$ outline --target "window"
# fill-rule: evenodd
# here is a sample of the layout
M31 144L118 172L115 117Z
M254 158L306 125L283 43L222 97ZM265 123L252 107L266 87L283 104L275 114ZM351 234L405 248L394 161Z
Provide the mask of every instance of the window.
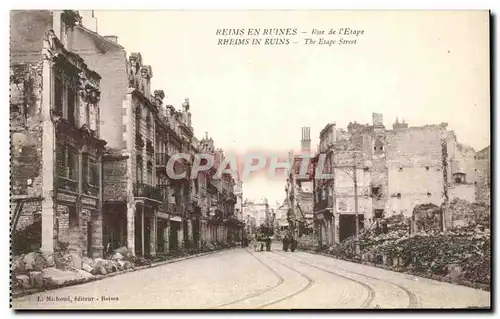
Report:
M85 105L85 124L87 124L88 125L90 129L95 129L94 124L93 122L91 125L90 110L90 105L91 104L87 103Z
M55 76L54 81L54 106L55 112L59 115L63 116L63 82L60 76Z
M99 186L99 177L100 177L98 164L97 162L94 158L90 157L89 160L88 166L89 172L88 178L89 182L90 185L95 186Z
M380 138L377 138L374 144L374 150L376 154L379 154L383 152L383 143Z
M78 155L76 150L72 148L68 148L68 156L67 160L68 174L68 178L72 180L77 181L78 179Z
M153 183L153 165L151 161L148 161L147 166L147 181L148 185L152 185Z
M83 192L94 196L98 196L99 186L99 168L97 163L95 159L88 154L82 154L82 166L83 188Z
M56 148L57 148L56 157L56 173L58 177L58 185L59 187L73 191L77 191L78 187L78 152L76 149L66 145L58 144Z
M465 177L466 177L464 173L455 173L454 175L453 173L453 178L455 182L456 183L457 183L461 184L466 183Z
M377 197L381 196L380 187L372 187L372 194L373 196L377 196Z
M136 134L140 134L141 130L141 107L138 105L136 109L136 119L135 117L136 124Z
M136 179L138 183L142 183L143 179L143 164L142 157L138 156L137 155L136 164Z
M76 96L74 87L70 86L68 86L67 95L67 113L65 118L67 119L69 123L77 127L78 123L78 122L76 118Z
M76 92L77 80L73 77L68 76L64 74L64 67L56 66L54 72L55 72L54 81L54 89L53 108L56 114L63 117L70 125L78 126L78 115L79 117L77 106L78 97Z
M375 209L374 212L374 218L378 219L383 218L384 212L384 210L382 209Z
M429 166L427 166L425 167L428 172L429 170Z
M400 167L399 170L399 172L402 172L403 171L403 167Z
M147 127L147 137L150 138L152 137L151 130L152 130L151 115L149 111L148 111L146 123Z

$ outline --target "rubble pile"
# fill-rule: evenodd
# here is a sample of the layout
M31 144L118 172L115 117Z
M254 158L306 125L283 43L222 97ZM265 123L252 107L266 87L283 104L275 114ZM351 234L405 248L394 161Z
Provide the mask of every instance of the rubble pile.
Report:
M454 198L449 204L449 209L452 213L453 226L456 227L475 225L480 225L486 228L490 228L490 208L488 205L481 203L474 203L472 204L464 200L458 198Z
M491 252L490 219L489 207L479 204L473 204L454 199L451 203L452 214L473 216L467 222L445 232L440 231L435 224L439 222L437 216L441 208L434 205L420 205L416 213L415 222L417 231L410 234L410 226L408 218L401 215L395 215L387 218L377 225L373 225L360 234L360 246L362 254L358 257L355 253L355 237L350 237L339 244L322 251L340 259L356 260L357 259L387 266L399 271L407 271L418 274L434 275L474 283L489 285L491 280L490 273ZM310 247L304 249L314 250Z
M169 260L198 253L220 250L231 247L228 243L204 244L200 250L192 251L175 251L167 253L162 253L148 258L135 256L130 249L123 247L116 249L111 255L106 258L92 258L86 257L82 258L82 269L78 269L74 267L73 257L65 248L59 249L53 254L44 255L38 250L25 254L14 256L11 263L12 283L12 292L16 292L39 288L47 289L61 286L66 283L96 276L132 269L138 267L150 265L155 262L160 262Z

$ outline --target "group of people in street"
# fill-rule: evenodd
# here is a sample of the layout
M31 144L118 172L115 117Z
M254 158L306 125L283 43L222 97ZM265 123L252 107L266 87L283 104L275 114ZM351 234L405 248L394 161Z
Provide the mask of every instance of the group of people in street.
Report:
M297 246L297 240L293 237L288 234L286 234L283 238L282 240L283 244L283 251L287 252L288 250L289 248L291 252L294 252L296 250Z
M254 247L254 251L264 251L264 244L265 246L266 251L271 251L271 245L272 241L270 237L268 236L261 235L259 236L255 236L252 241L252 246Z
M257 234L250 237L251 239L251 245L254 249L254 251L271 251L271 246L272 240L270 236L261 234ZM288 252L289 249L293 253L297 248L297 241L294 237L287 233L282 239L283 247L283 251ZM249 243L249 238L245 237L242 242L242 247L247 247Z

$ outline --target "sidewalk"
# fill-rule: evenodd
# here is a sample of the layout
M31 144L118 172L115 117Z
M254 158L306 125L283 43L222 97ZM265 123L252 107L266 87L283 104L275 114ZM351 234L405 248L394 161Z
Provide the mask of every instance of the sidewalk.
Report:
M93 275L88 272L78 269L70 271L58 269L54 267L46 268L43 270L44 276L40 275L40 277L37 281L39 286L44 286L44 287L28 289L15 292L11 291L11 297L12 299L40 292L91 282L119 275L126 273L160 266L185 260L212 254L235 248L236 247L230 247L191 255L154 263L147 265L129 268L129 269L108 273L104 275Z

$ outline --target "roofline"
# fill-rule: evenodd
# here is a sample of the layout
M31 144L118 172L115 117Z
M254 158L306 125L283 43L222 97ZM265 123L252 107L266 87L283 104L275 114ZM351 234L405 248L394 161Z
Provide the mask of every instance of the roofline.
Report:
M98 33L91 30L82 25L77 25L75 26L86 32L98 37L100 39L110 44L114 45L123 50L125 49L123 46L108 39Z

